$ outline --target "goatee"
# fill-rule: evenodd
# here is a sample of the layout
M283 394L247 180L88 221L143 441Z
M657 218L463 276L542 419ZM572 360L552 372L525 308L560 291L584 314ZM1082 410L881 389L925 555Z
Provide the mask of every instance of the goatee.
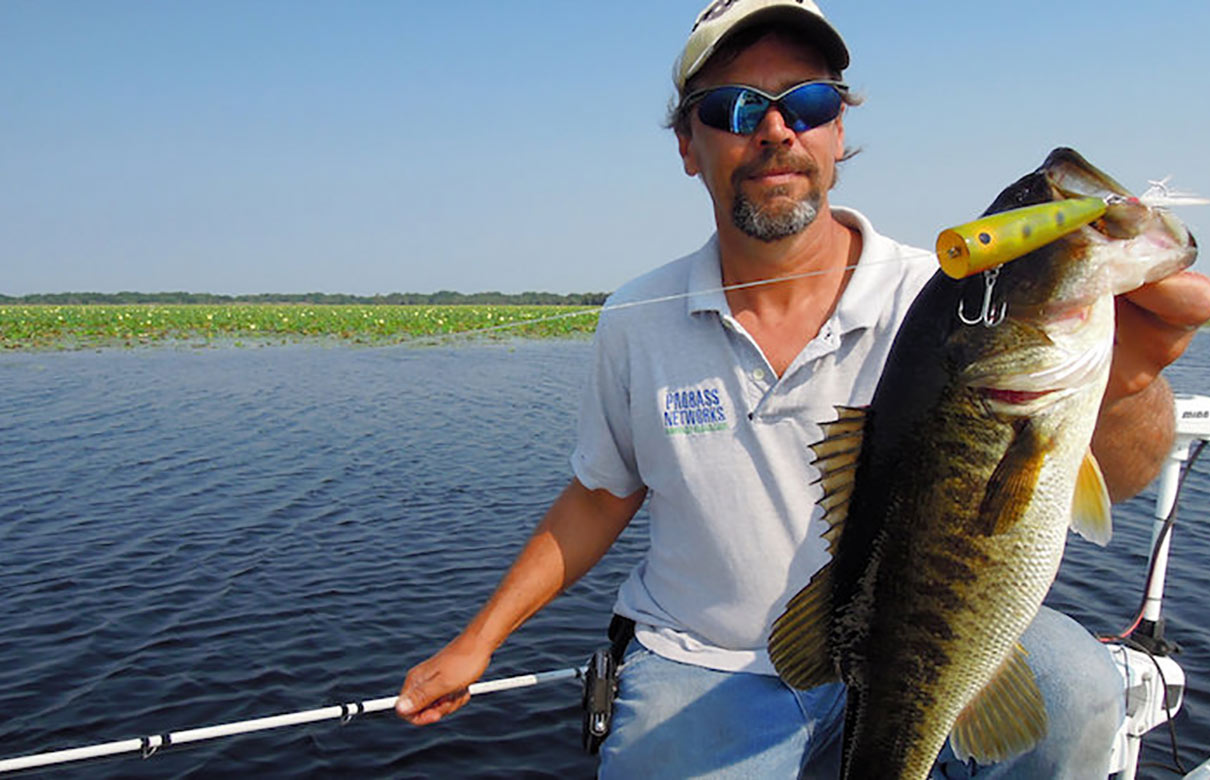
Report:
M733 204L732 217L734 225L748 236L766 242L774 242L802 232L817 218L821 199L817 193L813 191L788 208L777 209L767 206L763 210L741 193L737 193Z
M774 242L801 232L811 225L818 216L822 201L822 194L818 186L819 169L810 158L770 153L757 162L736 169L731 178L735 195L732 210L733 224L746 235L764 242ZM759 205L743 194L742 186L745 180L770 170L791 170L807 176L811 183L808 192L797 201L787 206L775 202L789 195L787 189L777 188L769 193L766 203Z

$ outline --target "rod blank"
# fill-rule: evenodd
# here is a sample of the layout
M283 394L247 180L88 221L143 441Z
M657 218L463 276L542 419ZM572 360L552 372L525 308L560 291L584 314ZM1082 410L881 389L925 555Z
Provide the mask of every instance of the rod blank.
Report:
M108 756L131 752L142 752L147 758L163 746L189 743L246 733L331 719L347 720L358 715L393 709L398 697L383 698L326 707L168 733L5 759L0 759L0 773ZM551 682L578 678L583 673L577 667L522 675L471 684L467 690L472 696Z

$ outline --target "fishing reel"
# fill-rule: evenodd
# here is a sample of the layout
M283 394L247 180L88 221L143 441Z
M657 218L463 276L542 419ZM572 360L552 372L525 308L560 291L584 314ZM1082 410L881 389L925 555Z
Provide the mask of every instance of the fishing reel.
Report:
M618 692L618 676L626 649L634 636L635 624L633 620L614 614L608 629L610 647L598 649L590 658L584 674L584 685L582 699L583 716L582 739L583 748L591 755L596 755L611 729L613 713L613 702Z
M609 648L601 648L594 652L589 661L585 675L582 701L583 711L582 744L586 752L595 755L609 733L611 727L613 711L613 701L617 693L617 665Z

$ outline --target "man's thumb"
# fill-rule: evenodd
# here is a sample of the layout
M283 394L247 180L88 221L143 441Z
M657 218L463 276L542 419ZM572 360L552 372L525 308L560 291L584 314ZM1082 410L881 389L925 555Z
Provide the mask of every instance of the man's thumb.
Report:
M408 683L406 681L396 702L395 707L397 714L404 716L412 715L417 710L423 707L425 703L425 696L422 685L415 683Z

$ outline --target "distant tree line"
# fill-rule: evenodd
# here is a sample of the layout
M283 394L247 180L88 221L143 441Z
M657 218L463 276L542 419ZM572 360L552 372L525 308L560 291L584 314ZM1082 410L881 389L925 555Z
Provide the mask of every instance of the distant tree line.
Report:
M0 304L41 304L64 305L99 304L106 305L129 304L203 304L266 303L404 305L571 305L598 306L603 304L608 294L603 292L560 294L531 291L509 294L492 291L467 294L453 291L444 290L433 293L394 293L369 296L322 293L268 293L234 296L205 293L171 292L147 293L127 291L114 293L77 292L14 296L0 295Z

